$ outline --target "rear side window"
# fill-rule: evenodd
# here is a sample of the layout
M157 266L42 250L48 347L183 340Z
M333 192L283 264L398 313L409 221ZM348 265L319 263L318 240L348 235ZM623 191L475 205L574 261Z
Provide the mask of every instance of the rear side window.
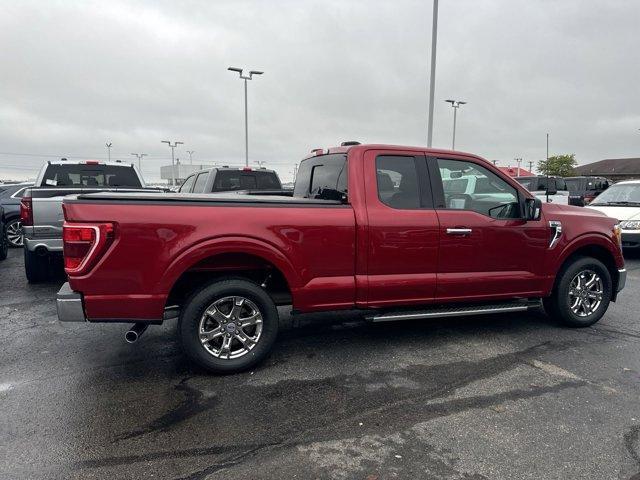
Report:
M393 208L400 209L418 209L421 207L420 202L420 192L418 184L418 175L416 164L415 157L411 156L378 156L376 159L376 170L378 195L381 202Z
M141 188L141 183L135 171L132 167L128 166L92 164L50 164L46 169L41 186L62 187L120 187Z
M204 189L205 187L208 174L208 172L204 172L200 174L197 177L193 191L193 193L204 193Z
M190 175L185 181L181 187L180 186L179 192L184 193L189 193L194 183L195 177L195 175Z
M294 197L326 199L337 199L342 195L346 194L348 182L347 175L347 163L345 154L332 154L313 157L302 161L297 173L294 191Z

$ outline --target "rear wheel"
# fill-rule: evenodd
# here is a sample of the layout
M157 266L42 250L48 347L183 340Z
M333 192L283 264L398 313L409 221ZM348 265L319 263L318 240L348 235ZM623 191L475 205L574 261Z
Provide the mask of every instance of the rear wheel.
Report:
M213 373L234 373L251 368L267 357L274 343L278 332L278 314L275 304L269 295L257 284L243 279L227 279L214 282L195 293L186 303L181 314L179 330L184 352L196 363Z
M25 271L28 282L33 284L43 282L47 277L48 273L49 261L48 256L44 255L39 255L34 252L30 251L25 248L24 251L24 255Z
M23 246L23 237L21 219L17 218L7 222L5 231L6 238L10 247L18 248Z
M587 327L597 322L605 313L609 305L612 295L612 282L610 273L604 264L595 258L587 257L579 257L561 271L558 278L551 297L544 299L544 306L547 313L568 326L575 327Z

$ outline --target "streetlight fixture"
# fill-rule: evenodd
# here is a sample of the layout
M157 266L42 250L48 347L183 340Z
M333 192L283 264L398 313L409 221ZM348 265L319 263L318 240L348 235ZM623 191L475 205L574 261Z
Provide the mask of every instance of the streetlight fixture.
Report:
M193 164L192 160L192 156L195 151L191 150L187 151L188 155L189 153L190 164Z
M173 142L169 141L164 140L166 141L161 141L161 143L166 143L171 148L172 156L172 186L176 186L175 171L175 158L174 151L177 146L178 145L183 144L183 142L175 141L172 143Z
M455 150L456 126L457 112L457 111L460 106L465 104L468 102L450 99L447 99L446 102L451 104L454 110L453 131L452 146L452 150Z
M111 157L110 153L112 145L112 142L108 142L105 144L108 150L108 161L111 161Z
M432 34L431 55L430 83L429 92L428 128L427 145L430 149L432 145L434 101L435 84L436 62L437 32L438 8L438 0L433 0Z
M247 92L247 81L252 79L253 75L261 75L265 72L253 70L249 71L248 75L243 75L243 69L236 67L229 67L227 70L237 72L239 75L240 79L244 80L244 93L245 127L245 166L249 167L248 154L248 115Z
M265 164L266 166L266 161L262 160L260 161L254 161L253 163L257 164L259 168L263 168L264 166Z
M136 156L138 160L138 169L140 172L141 173L141 158L148 155L145 153L132 153L129 155Z

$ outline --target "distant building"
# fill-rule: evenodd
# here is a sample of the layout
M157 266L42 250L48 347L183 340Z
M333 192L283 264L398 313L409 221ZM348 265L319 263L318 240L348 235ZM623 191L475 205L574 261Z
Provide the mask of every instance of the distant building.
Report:
M517 166L513 167L510 166L506 167L498 167L500 170L510 176L515 177L521 176L522 177L535 176L536 174L529 171L521 167L519 169Z
M585 165L582 165L575 168L576 175L585 176L600 176L608 178L612 180L617 181L640 178L640 158L621 158L619 159L607 159Z
M200 170L206 169L211 167L211 165L197 165L177 163L173 167L170 165L161 167L161 180L167 180L170 185L173 176L172 175L172 168L175 176L176 184L181 185L186 178L193 173Z

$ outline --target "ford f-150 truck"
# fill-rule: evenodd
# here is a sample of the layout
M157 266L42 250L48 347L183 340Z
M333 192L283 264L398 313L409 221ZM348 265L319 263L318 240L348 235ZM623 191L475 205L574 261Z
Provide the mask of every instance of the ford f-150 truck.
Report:
M591 209L543 203L518 183L478 156L452 151L396 146L357 144L317 151L300 163L293 196L169 194L161 196L136 193L97 193L64 198L64 261L69 280L58 293L57 306L60 321L133 322L125 337L133 342L148 326L179 315L179 332L185 353L194 361L213 372L233 372L252 367L267 356L277 336L279 305L292 305L293 313L358 309L372 322L407 320L501 312L522 312L542 305L549 314L570 327L586 327L599 320L625 284L626 277L617 221ZM443 186L444 180L473 176L481 191L452 192Z
M63 160L47 162L41 169L34 186L25 190L21 198L21 219L24 236L24 253L26 277L30 283L37 283L45 279L50 269L50 257L62 254L62 226L63 222L62 199L66 195L87 192L96 192L113 190L126 191L151 190L146 188L141 175L133 164L118 161L108 162L93 160L75 161Z

